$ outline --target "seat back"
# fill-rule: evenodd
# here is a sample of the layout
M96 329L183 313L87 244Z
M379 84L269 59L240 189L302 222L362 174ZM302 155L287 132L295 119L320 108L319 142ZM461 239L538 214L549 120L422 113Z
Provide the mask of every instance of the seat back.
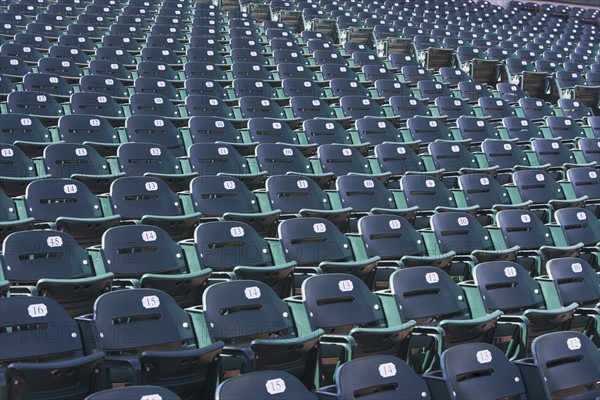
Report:
M357 326L374 328L385 326L385 318L379 299L360 278L353 275L332 273L309 277L302 283L302 297L312 329L322 328L326 333L346 333Z
M262 282L251 280L240 280L236 281L224 282L209 286L204 293L203 298L204 313L211 336L214 340L221 340L227 343L246 343L259 339L270 339L277 336L286 337L292 337L296 336L293 319L287 304L268 286Z
M43 92L53 96L69 96L72 92L71 86L67 83L63 77L52 73L28 73L23 78L23 86L24 90L32 92Z
M300 265L310 265L315 266L324 261L342 262L353 260L353 254L348 240L331 221L319 218L299 218L285 220L280 223L278 229L278 235L285 252L286 261L295 261Z
M479 205L482 209L490 209L495 205L512 204L510 197L506 188L501 185L497 180L488 174L466 174L459 176L458 181L459 187L462 191L466 201L469 206Z
M70 98L70 104L73 114L82 114L99 116L120 118L124 117L123 111L121 107L110 95L106 95L102 93L85 93L81 92L72 94Z
M45 179L31 182L27 187L25 195L25 201L30 215L39 221L48 221L53 222L60 217L86 218L101 217L102 213L99 200L84 183L70 179Z
M453 136L452 131L437 119L436 118L421 116L415 116L407 120L407 124L408 130L414 140L419 140L424 143L430 143L439 140L452 140Z
M298 149L292 146L281 144L264 143L260 144L256 147L256 156L259 167L262 171L266 171L269 176L280 175L284 175L289 172L300 173L312 173L313 171L309 162Z
M306 388L298 379L284 371L262 371L258 372L247 373L228 379L219 385L215 395L217 400L244 400L250 398L267 398L275 400L315 400L318 398L309 391Z
M318 145L327 144L352 144L352 141L349 134L338 122L324 119L312 119L308 120L305 120L303 124L304 131L308 142Z
M594 168L573 168L567 170L567 179L570 181L576 196L582 196L587 195L590 199L600 198L599 192L600 188L600 183L598 179L598 173Z
M200 176L207 175L217 175L221 173L230 174L245 174L249 173L248 161L243 157L231 146L227 144L221 143L201 142L190 146L188 150L188 156L192 171L197 172Z
M4 238L2 249L3 259L3 272L6 279L16 283L35 284L39 280L44 278L51 279L60 279L79 278L93 275L93 271L88 254L70 235L59 231L49 230L17 231Z
M107 175L111 173L107 161L92 147L84 144L66 143L56 143L47 146L44 150L43 157L45 172L56 178L70 178L73 174L92 175Z
M199 224L194 233L194 240L198 257L203 268L211 268L215 270L232 270L237 266L273 266L272 256L268 244L252 227L245 223L234 221L217 221Z
M501 350L491 344L481 343L468 343L449 348L441 355L441 363L442 373L446 380L447 386L452 399L505 398L524 399L526 390L519 369L507 359Z
M338 395L342 398L351 400L358 399L387 399L391 398L398 399L427 399L431 398L426 382L414 372L408 364L397 357L386 355L364 357L348 361L341 365L336 372L336 382Z
M432 176L415 174L415 175L405 174L400 180L400 186L407 203L410 206L417 206L421 209L426 210L432 210L439 206L455 207L455 201L451 193L445 185L438 179Z
M0 149L2 156L2 161L0 164L0 176L15 178L32 178L36 176L36 169L33 161L18 147L8 144L1 144Z
M500 310L508 314L515 313L521 313L528 309L538 309L543 308L544 302L539 286L523 267L514 262L508 261L494 261L481 263L475 266L473 273L474 281L478 288L488 311Z
M119 214L124 218L133 218L138 219L146 215L165 215L170 216L181 215L180 199L171 190L165 182L157 178L145 177L123 177L112 182L110 189L110 199L113 213Z
M123 352L142 353L145 349L160 350L176 350L189 346L195 346L196 342L189 315L167 294L159 290L153 289L131 289L105 293L96 300L94 307L93 322L94 334L98 348L109 354ZM124 340L127 336L131 340Z
M552 199L564 199L565 195L560 185L552 177L548 172L540 170L521 170L513 173L513 181L517 188L521 198L525 201L530 200L536 203L543 204Z
M328 196L313 179L292 175L276 175L268 178L265 185L271 208L281 210L283 214L298 213L301 209L322 210L331 210L331 205Z
M184 272L186 268L181 249L164 230L156 226L141 225L124 225L111 228L103 233L101 247L105 270L114 273L117 278L132 278L139 279L143 274L150 273L168 274Z
M156 116L152 118L142 115L133 115L128 117L125 123L125 130L129 141L147 143L158 144L164 147L175 157L183 156L185 153L181 133L168 118L164 117Z
M147 173L154 173L175 174L181 172L181 167L178 161L169 150L160 144L156 143L140 143L128 142L120 145L117 151L117 159L119 164L120 170L130 176L142 176Z
M356 173L369 174L372 172L368 160L355 148L351 146L340 144L322 144L317 151L317 155L322 168L324 172L330 172L339 177L351 173Z
M56 118L64 114L62 107L52 95L41 92L36 92L21 91L17 92L11 92L7 97L7 108L10 113L20 113L34 115L39 115Z
M203 215L211 217L220 217L227 212L242 213L255 213L260 211L258 205L256 197L241 181L234 177L208 176L202 176L194 179L190 185L190 192L192 197L192 201L195 211L201 212Z
M567 306L574 302L584 306L594 307L600 299L600 279L592 267L584 260L577 258L566 257L549 260L546 266L549 278L553 281L558 293L560 301L563 306Z
M463 291L452 279L448 274L438 268L426 266L401 269L393 273L390 278L390 287L404 321L413 319L418 323L429 323L433 321L440 322L445 319L460 318L470 318L470 311Z
M578 243L593 246L600 241L600 223L597 217L589 210L582 208L563 208L555 211L554 217L556 221L561 228L569 245L574 245Z
M356 212L368 212L374 208L382 208L393 209L397 208L392 194L383 184L380 180L357 175L342 175L336 181L336 188L339 196L344 207L350 207Z
M458 254L463 255L467 255L476 250L493 250L494 246L489 233L474 217L468 214L459 212L446 212L444 213L437 213L432 216L430 220L431 229L434 231L437 243L442 252L454 251Z
M480 145L489 166L496 165L501 168L513 168L517 165L529 165L529 160L527 156L521 148L511 141L500 139L487 139Z
M532 356L543 378L544 385L547 389L548 395L552 396L572 393L585 398L587 389L592 397L597 394L596 384L600 378L600 357L598 348L589 338L578 332L566 331L557 332L541 336L535 339L532 344Z
M428 145L428 150L434 164L438 169L443 168L447 172L451 172L459 171L463 168L478 168L479 166L476 158L463 144L450 141L436 141Z

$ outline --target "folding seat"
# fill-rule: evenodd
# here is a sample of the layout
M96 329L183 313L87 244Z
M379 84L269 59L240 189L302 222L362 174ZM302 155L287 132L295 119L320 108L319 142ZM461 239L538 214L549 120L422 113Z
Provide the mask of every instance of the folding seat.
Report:
M321 97L327 99L324 90L320 88L314 80L305 78L284 78L282 81L282 85L283 95L290 98L297 97L306 97L317 98Z
M600 187L600 183L598 183L598 174L596 170L590 167L584 167L580 168L572 168L567 170L566 173L567 178L570 183L575 195L579 197L584 196L588 196L588 201L592 207L597 202L600 197L598 194L598 190ZM595 214L598 215L600 210L596 210Z
M435 80L434 76L428 70L420 66L406 65L401 67L401 73L403 78L403 82L412 86L416 85L418 81L423 80Z
M180 199L168 186L165 182L157 178L149 177L124 177L116 180L112 183L110 193L106 207L110 207L112 212L119 215L124 219L140 220L141 223L158 226L167 231L174 240L178 240L192 237L193 230L200 220L200 213L189 212L184 214Z
M301 296L288 299L297 321L302 321L304 330L324 329L326 334L321 337L321 356L324 362L321 366L321 385L333 383L337 360L341 363L369 356L382 355L396 356L403 360L407 359L408 339L414 325L414 321L403 323L396 316L385 313L380 299L369 289L367 285L354 275L333 273L308 277L303 283ZM305 218L285 221L292 222L305 220ZM390 392L384 392L387 397Z
M560 258L549 260L546 267L549 275L538 279L548 303L552 301L556 302L560 306L568 306L574 302L579 305L579 309L573 320L572 330L579 330L578 328L573 329L573 325L578 324L578 318L582 317L587 324L582 330L585 335L597 342L597 322L598 317L595 311L598 307L598 301L600 298L598 276L595 270L585 261L579 258Z
M123 174L112 171L107 161L92 147L84 144L72 143L54 143L49 145L44 149L43 158L43 171L54 178L69 178L82 182L94 193L104 193L108 192L111 182Z
M327 188L331 182L333 174L328 172L322 173L317 169L315 169L309 160L303 155L301 151L294 146L290 146L282 143L261 143L256 148L256 160L261 171L265 171L268 176L281 175L299 175L304 177L314 179L322 187Z
M443 97L436 97L434 101L437 111L442 118L444 118L450 122L454 121L462 116L475 116L475 113L472 107L464 100L452 97Z
M217 372L219 365L218 357L223 347L223 342L206 343L206 337L201 335L195 336L194 327L189 315L168 295L160 290L150 289L131 289L107 293L96 300L93 314L81 317L77 320L94 334L95 348L108 354L109 374L111 382L126 382L135 385L153 385L162 386L175 392L183 398L198 399L212 395L216 386ZM135 333L133 340L128 340L122 335L108 335L104 333L113 329L115 319L120 322L120 329Z
M117 400L125 398L144 398L144 396L151 398L153 397L165 400L181 400L181 398L171 391L162 387L145 385L146 386L134 386L110 389L97 392L85 398L84 400Z
M339 122L329 119L314 118L316 119L308 119L303 122L303 129L308 143L318 146L325 144L341 144L354 145L351 136ZM361 144L357 145L362 154L366 154L367 146Z
M9 197L7 195L4 190L0 186L0 240L2 240L10 234L14 232L33 229L34 225L34 219L28 216L26 212L20 212L23 210L17 210L14 201ZM2 146L1 150L5 151L5 147Z
M559 67L560 69L559 64L553 61L551 61L540 59L542 60L536 60L534 64L535 66L535 71L537 72L554 73Z
M431 116L431 112L424 102L412 96L400 95L394 95L388 99L390 108L394 116L395 116L405 121L416 116Z
M589 116L584 120L586 121L586 125L590 128L590 132L592 137L600 137L600 116Z
M276 400L280 399L299 400L315 400L318 398L312 393L294 376L282 371L262 371L247 373L228 379L220 384L217 389L215 395L215 399L220 400L243 400L249 397L254 398L264 398L268 397Z
M119 48L132 53L136 53L141 50L142 46L138 41L129 36L124 36L107 34L102 37L101 43L102 47L108 47ZM164 46L158 46L161 47L166 47Z
M500 82L496 84L496 88L500 96L500 98L509 103L518 103L521 98L528 97L527 93L522 89L520 85L509 83L504 83ZM487 97L493 97L492 95Z
M577 303L572 303L568 306L549 309L542 295L539 284L518 264L508 261L497 261L478 264L473 271L475 285L479 291L484 307L487 311L501 310L506 314L500 318L500 322L515 325L515 329L521 333L521 343L513 343L508 350L507 355L521 357L530 354L532 341L537 337L552 332L568 330L577 308ZM470 300L475 297L469 297Z
M51 46L51 42L44 36L37 35L32 33L16 33L12 42L21 46L26 46L30 49L35 49L39 51L46 52L49 47ZM22 49L27 52L28 50L24 47Z
M315 74L308 68L305 65L297 63L277 63L277 73L282 80L289 78L301 78L313 81L315 81Z
M102 117L114 126L122 126L125 119L125 111L122 106L117 103L110 95L106 95L102 93L82 92L71 94L69 105L71 114L75 114L92 115L98 117Z
M467 173L481 172L495 175L498 168L495 166L488 166L480 159L476 157L461 143L448 140L438 140L428 144L428 151L432 161L434 168L440 169L444 169L444 174L449 178L458 173L462 174Z
M239 110L243 119L258 118L274 118L286 123L292 128L299 126L301 119L299 118L293 118L289 116L285 109L281 107L274 101L266 97L252 96L244 96L239 99Z
M126 70L137 65L137 62L131 53L123 48L113 47L100 47L95 50L95 59L90 62L89 70L91 74L108 75L112 75L116 74L119 79L128 80L133 79L133 76Z
M560 228L564 237L566 244L572 246L581 243L584 245L581 252L580 258L586 260L596 269L598 269L598 258L600 251L599 242L600 244L600 235L598 218L591 210L582 208L563 208L565 209L556 210L554 214L554 219Z
M507 246L519 246L522 254L527 254L538 261L538 267L537 271L532 271L534 276L542 274L544 271L545 263L550 259L564 257L578 257L584 245L581 242L574 245L566 245L560 246L560 237L553 236L548 226L544 225L538 216L531 211L525 210L502 210L496 214L496 222L499 235L501 234Z
M481 397L490 398L501 398L526 399L526 388L520 371L496 346L486 343L469 343L459 345L448 349L441 355L441 370L429 372L423 376L432 392L450 398L476 399Z
M146 38L146 43L147 47L162 48L166 48L179 54L184 54L186 50L185 45L181 41L174 37L158 35L148 35ZM137 50L136 48L131 50Z
M113 285L121 288L134 287L149 287L161 290L168 294L182 307L190 307L202 303L202 294L207 286L210 269L198 271L189 269L184 260L182 250L178 244L162 229L156 226L140 224L136 225L126 225L110 228L103 234L101 245L90 248L95 270L113 274L115 278Z
M387 183L390 173L379 171L378 166L362 155L356 147L344 144L321 144L317 150L317 158L322 170L327 174L330 173L335 177L340 177L347 174L366 175L372 178L380 179L383 183Z
M532 357L518 362L517 366L521 369L523 376L528 377L525 381L528 397L539 397L568 396L586 398L597 396L599 391L595 384L600 376L600 367L598 363L598 348L591 340L578 332L566 331L551 333L534 339L531 347Z
M137 26L118 23L113 23L108 30L108 34L112 35L129 37L137 41L143 41L145 37L145 32L143 32L141 28L135 27Z
M552 137L563 141L564 142L570 142L586 136L583 129L575 120L570 117L562 116L549 116L545 118L545 122Z
M600 138L580 138L577 143L578 149L581 153L585 162L590 163L596 162L596 164L600 164Z
M459 129L462 138L471 140L474 143L481 143L487 139L499 139L499 133L496 127L491 124L487 118L461 116L456 120L456 124Z
M356 218L365 214L390 214L400 216L414 223L417 207L404 207L403 200L401 197L397 197L394 192L389 190L378 180L368 177L356 175L342 175L336 181L336 191L342 206L352 209L353 217ZM356 221L352 221L351 230L356 232Z
M216 65L223 66L228 64L226 59L218 52L211 48L194 47L190 47L186 52L186 60L189 62L199 62L208 63ZM170 50L166 49L162 50L167 50L177 57L177 55ZM149 49L153 49L155 50L160 48L146 48Z
M88 253L67 233L55 230L41 230L21 231L12 233L5 238L3 244L3 272L5 279L9 280L12 285L29 285L20 291L24 294L39 294L57 301L72 317L91 312L95 299L103 293L111 289L113 275L109 273L100 273L94 270Z
M270 237L274 235L280 212L275 209L266 211L261 208L256 196L237 178L230 176L204 176L194 179L190 184L190 199L194 210L201 213L203 217L217 218L229 221L240 221L249 224L261 235Z
M385 63L370 51L354 51L351 56L353 63L356 67L362 67L368 65L373 65L385 68Z
M406 121L409 134L412 140L425 144L433 142L440 139L453 140L454 138L451 130L435 118L422 116L417 116L410 118Z
M426 399L430 398L430 392L424 380L414 372L408 364L396 357L385 355L369 356L348 361L338 368L335 375L335 385L327 386L318 389L315 393L322 399L346 399L355 398L355 393L360 393L367 399L376 396L392 397L398 399L410 399L421 398Z
M68 99L68 98L73 92L72 88L63 77L50 73L28 73L23 78L22 87L25 91L48 94L55 98L57 100L63 101Z
M279 299L274 291L262 282L251 280L239 280L212 285L205 291L203 308L197 307L190 310L193 319L201 319L206 321L211 339L224 341L226 345L235 344L235 349L224 349L224 354L229 355L229 363L222 364L225 370L240 370L244 372L275 370L286 372L296 377L307 387L314 387L315 370L318 354L318 344L323 330L300 331L292 319L291 308L283 300ZM239 311L234 313L224 313L220 310L234 308ZM248 333L247 324L252 324L257 328Z
M125 130L129 141L134 142L153 143L162 145L172 153L174 157L179 157L185 155L185 150L180 130L167 118L157 116L149 119L147 115L135 115L127 118L125 125Z
M69 46L58 45L54 45L49 48L48 53L48 57L55 58L72 62L79 66L87 66L90 60L90 56L82 50Z
M154 23L150 29L149 36L157 37L162 36L171 38L175 40L180 41L183 39L187 39L186 34L181 30L186 27L182 22L177 24L168 24L164 23L165 16L158 15L155 19ZM160 47L158 46L150 46L153 48ZM172 20L180 20L176 18L172 18ZM161 11L165 9L163 8Z
M29 114L5 113L7 114L0 114L0 142L18 146L30 157L41 155L46 145L52 142L52 135L48 128L42 124L38 118Z
M446 67L440 67L439 72L442 78L443 82L452 86L456 86L463 82L469 82L473 79L462 70L458 68Z
M404 66L410 65L411 66L419 66L418 62L411 54L399 53L393 53L388 56L390 64L393 68L400 69Z
M502 124L508 136L509 140L515 139L519 142L529 142L533 139L540 138L544 138L544 134L538 125L533 123L527 119L522 117L508 117L502 118Z
M532 201L521 202L512 198L507 188L501 185L500 181L489 175L483 174L467 174L459 176L458 181L458 187L462 192L467 206L478 206L478 212L484 215L504 209L528 209Z
M187 114L183 106L184 105L174 104L167 98L159 94L147 93L134 93L129 100L129 110L132 115L145 115L160 116L165 118L169 118L172 122L178 126L184 126L187 122Z
M402 135L398 129L396 128L387 120L375 118L360 118L355 121L355 125L358 136L361 143L367 143L373 146L388 142L400 142L404 141Z
M140 53L141 61L151 61L158 62L172 66L183 65L181 58L172 50L166 48L154 47L144 47Z
M566 98L562 99L558 99L558 106L564 116L572 118L576 120L580 120L586 117L591 117L592 113L591 109L580 101L576 99L569 99Z
M416 84L417 93L421 100L431 103L439 97L452 97L452 93L448 85L434 80L421 80Z
M41 92L18 91L10 93L7 97L4 112L9 113L27 114L32 117L36 117L41 122L45 125L55 125L59 117L64 114L63 108L54 97L48 94Z
M183 101L185 96L179 89L177 89L171 81L153 77L137 77L134 82L134 90L136 94L147 94L160 96L172 102L175 101Z
M326 81L330 80L334 78L347 78L352 79L359 80L358 75L347 66L346 65L336 64L327 63L320 66L320 74L317 75L319 81Z
M464 290L453 281L450 275L434 267L424 266L397 270L390 276L390 291L386 292L386 296L391 298L403 321L412 320L417 322L411 342L410 359L411 365L418 371L426 371L439 364L440 355L443 350L465 343L477 342L492 343L497 322L501 316L501 312L497 311L474 318L466 299Z
M588 72L585 74L586 84L589 86L600 86L600 72Z
M278 262L274 259L270 244L249 225L244 222L236 221L215 221L201 223L194 232L194 241L184 245L184 250L188 253L188 258L198 258L198 268L203 269L209 268L215 273L220 273L229 276L233 273L240 279L260 280L271 288L282 298L289 296L291 292L292 276L296 263L283 261ZM194 251L195 255L189 254Z
M555 111L548 103L541 99L532 97L526 97L519 99L518 104L519 104L519 108L524 117L534 122L539 121L546 117L555 115Z
M327 104L325 100L314 97L300 96L290 98L290 108L293 115L299 120L304 121L315 119L326 119L340 123L345 127L349 126L350 118L339 115L332 107Z
M275 66L271 59L253 49L239 48L232 48L230 55L232 63L247 63L258 64L264 66Z
M220 82L230 82L233 78L233 77L230 71L224 71L217 65L211 63L199 62L189 62L184 65L184 71L186 79L195 78L200 78L211 79Z
M489 97L483 97L478 99L478 104L480 108L483 115L491 118L491 122L496 122L504 118L509 117L513 117L517 116L514 109L509 105L508 101L499 98Z
M308 59L304 57L302 53L293 50L281 49L272 50L273 61L276 66L282 63L292 63L307 66L311 65Z
M564 144L558 139L539 138L532 140L532 149L540 165L549 165L554 170L562 171L565 169L578 166L578 161L568 146ZM587 164L581 166L592 166ZM561 174L554 174L558 177Z
M341 97L349 95L362 96L370 96L369 91L359 82L355 80L346 78L335 78L329 81L328 97Z
M179 71L175 71L172 67L167 64L162 62L150 61L142 61L138 63L136 70L139 77L149 77L156 78L173 81L182 81L185 77Z
M492 97L492 94L489 88L485 85L480 84L475 82L467 81L462 81L458 83L458 90L462 99L470 103L478 103L479 98L486 97Z
M105 59L97 59L90 61L88 70L90 75L103 75L112 77L120 80L124 82L129 82L133 80L134 76L131 71L126 68L123 64L117 61ZM128 53L125 50L124 53Z
M365 96L355 96L350 95L340 98L340 107L343 115L354 120L367 117L371 117L384 118L389 120L393 123L398 123L400 119L397 115L388 115L385 110L372 98Z
M142 176L155 177L165 181L173 190L178 191L186 190L189 186L190 181L198 174L194 173L183 173L181 164L175 157L166 147L159 143L137 142L122 143L117 150L117 160L120 170L130 176Z
M34 48L30 46L14 43L5 43L0 46L0 55L13 59L17 57L27 64L34 65L38 63L38 60L42 58L42 55Z
M85 356L81 332L75 321L52 299L41 297L17 296L0 300L0 311L3 315L1 339L4 343L0 358L5 365L2 376L6 379L2 386L2 395L7 398L11 397L18 398L50 398L55 395L61 398L82 398L103 387L104 353L100 352Z
M230 145L226 143L205 143L192 144L188 149L188 160L192 171L197 172L199 176L209 176L213 175L222 176L234 176L239 179L252 190L263 187L268 173L251 167L247 160L243 157Z

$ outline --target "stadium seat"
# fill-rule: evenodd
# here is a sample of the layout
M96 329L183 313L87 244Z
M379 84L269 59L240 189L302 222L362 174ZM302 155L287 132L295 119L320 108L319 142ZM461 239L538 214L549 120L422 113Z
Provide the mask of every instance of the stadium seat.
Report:
M191 316L205 320L209 328L208 333L212 340L219 340L227 344L222 353L230 357L229 363L223 362L224 371L231 369L239 370L243 373L256 371L277 370L292 374L308 388L314 387L315 375L319 351L319 341L324 331L320 329L303 331L295 324L291 307L287 304L265 283L253 280L239 280L219 283L209 286L205 292L203 306L190 309ZM247 324L253 324L250 332Z
M104 352L98 352L85 356L82 333L74 320L52 298L17 296L0 299L0 312L3 317L1 338L4 343L0 356L1 361L7 364L3 372L2 396L9 398L51 398L55 396L62 398L83 398L103 388ZM59 325L61 329L51 329ZM52 335L49 330L55 330Z
M118 213L124 219L138 220L146 224L159 226L169 233L173 239L178 240L192 237L193 230L200 220L200 214L192 212L184 213L179 197L174 193L164 181L153 177L127 177L118 178L112 183L108 198L103 198L103 206L114 213Z
M569 396L575 398L591 398L598 395L599 391L595 384L600 376L600 367L598 363L598 348L592 341L580 333L571 331L553 332L539 337L532 342L532 357L516 363L525 378L528 397L544 396L548 397L557 396Z
M162 387L146 385L147 386L137 386L109 389L97 392L85 398L85 400L120 400L124 398L142 398L150 396L157 398L159 397L163 400L181 400L181 398L171 391Z
M215 394L215 400L242 400L250 398L266 398L292 400L315 400L318 398L312 393L295 377L284 371L261 371L257 372L248 373L226 380L219 385Z
M206 326L193 325L190 316L167 294L157 289L131 289L109 292L99 297L94 305L94 313L79 317L78 322L93 335L93 348L107 354L108 374L112 383L125 382L134 385L157 385L173 391L183 398L198 399L209 396L214 392L218 375L219 357L224 344L220 342L209 343L206 336L196 335L195 329L206 329ZM114 328L115 321L119 321L119 329L134 333L130 341L122 334L115 335L104 334Z
M470 343L453 347L443 352L441 360L441 370L432 372L424 375L430 390L440 396L469 399L476 399L481 397L492 398L500 398L507 397L515 399L525 399L527 394L522 375L518 367L508 360L506 356L495 346L484 343Z
M405 400L420 398L425 399L430 399L431 395L425 381L413 371L409 365L396 357L385 355L369 356L348 361L337 368L335 379L336 384L320 388L315 392L321 399L354 399L358 396L366 399L375 398L382 396Z

